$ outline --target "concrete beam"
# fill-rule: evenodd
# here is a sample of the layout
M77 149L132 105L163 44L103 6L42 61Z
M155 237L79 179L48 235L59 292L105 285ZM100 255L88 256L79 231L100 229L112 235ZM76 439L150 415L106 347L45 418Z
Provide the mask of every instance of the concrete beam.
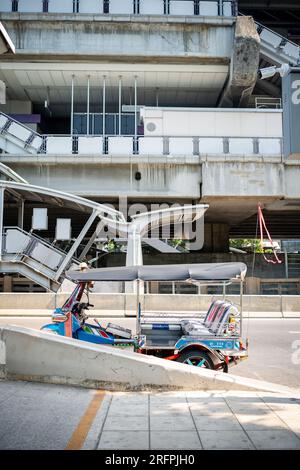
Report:
M259 64L260 46L260 38L257 32L256 26L252 17L242 16L238 16L236 20L236 25L231 64L230 73L227 84L219 99L219 107L245 107L256 83Z
M148 356L107 346L94 345L76 340L57 336L16 326L0 327L0 378L74 385L92 388L101 388L112 390L149 390L153 389L174 390L257 390L281 393L290 392L288 388L255 380L251 380L236 376L194 367L185 364L169 361L152 356Z
M114 59L121 62L132 61L132 57L145 63L161 58L168 57L186 62L193 58L198 62L229 61L232 45L232 33L235 21L231 18L193 18L188 20L184 18L151 17L147 16L142 17L101 15L62 15L58 17L49 13L45 14L16 16L1 14L0 18L4 19L8 31L16 45L16 53L26 59L38 55L39 61L50 55L62 58L71 57L77 61L97 58L101 61Z

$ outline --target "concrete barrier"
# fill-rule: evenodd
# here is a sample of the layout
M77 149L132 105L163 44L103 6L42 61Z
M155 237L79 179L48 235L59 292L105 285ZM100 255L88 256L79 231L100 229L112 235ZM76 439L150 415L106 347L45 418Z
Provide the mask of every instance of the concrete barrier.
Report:
M15 310L23 311L23 315L27 311L26 315L35 315L35 311L42 310L47 314L47 310L52 310L57 306L62 306L68 296L67 294L37 293L0 293L0 315L13 315ZM300 317L300 296L276 296L244 295L243 300L243 308L245 316L254 317L276 317L280 318L284 316ZM142 311L149 311L172 312L175 314L185 312L197 313L207 311L213 297L209 295L190 295L146 294L141 297ZM105 316L107 311L118 312L118 316L130 316L135 315L136 307L136 296L133 294L118 294L90 293L90 301L95 307L90 312L91 315L101 316L101 310ZM225 297L235 303L239 304L240 300L239 294ZM218 299L222 296L216 296Z
M15 326L0 327L0 376L1 378L62 384L69 384L93 388L101 388L113 390L146 390L151 389L174 390L257 390L281 393L291 393L291 389L260 381L247 379L229 374L202 369L183 364L119 349L114 347L95 345L89 343Z
M287 318L291 318L300 317L300 296L282 296L282 305L283 317Z

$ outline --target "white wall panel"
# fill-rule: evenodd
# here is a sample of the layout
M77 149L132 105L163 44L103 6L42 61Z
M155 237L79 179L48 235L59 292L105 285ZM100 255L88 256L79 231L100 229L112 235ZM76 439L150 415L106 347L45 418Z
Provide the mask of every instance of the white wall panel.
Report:
M153 108L145 108L143 112L144 118L145 135L168 136L178 136L229 137L282 137L282 113L277 111L252 110L246 111L200 110L190 110L177 108L173 109L167 108L159 108L155 114ZM154 124L155 129L151 131L149 129L149 124Z
M170 5L170 14L173 15L180 15L185 16L194 15L194 1L192 0L171 0Z
M164 4L163 0L140 0L140 14L149 14L149 15L153 14L162 15L164 14Z

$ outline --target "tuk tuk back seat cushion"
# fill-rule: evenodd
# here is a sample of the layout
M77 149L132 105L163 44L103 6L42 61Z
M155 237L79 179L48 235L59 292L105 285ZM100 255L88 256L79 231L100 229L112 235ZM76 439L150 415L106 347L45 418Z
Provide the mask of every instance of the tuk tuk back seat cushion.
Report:
M181 323L182 329L184 334L192 336L203 335L216 335L220 334L225 324L229 317L229 313L232 306L232 304L227 302L221 301L214 301L210 309L209 315L206 316L206 321L202 322L198 320L182 320Z

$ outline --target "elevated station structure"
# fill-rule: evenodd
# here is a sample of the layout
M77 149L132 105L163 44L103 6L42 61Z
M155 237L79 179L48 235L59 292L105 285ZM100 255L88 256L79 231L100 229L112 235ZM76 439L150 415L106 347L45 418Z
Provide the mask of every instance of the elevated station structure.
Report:
M262 81L258 72L260 68L287 63L294 68L299 64L300 46L248 16L239 15L239 3L233 0L88 0L1 0L0 5L0 19L15 46L16 54L3 54L0 66L0 78L6 85L7 102L0 106L0 161L32 185L70 193L120 210L120 197L135 205L142 204L149 210L158 205L209 204L206 214L204 253L228 253L230 237L255 236L255 216L258 202L264 206L267 220L276 231L277 238L300 238L300 218L299 159L285 154L281 78L279 74ZM85 220L76 215L76 224L81 227ZM57 206L53 217L61 217L62 212ZM31 213L27 214L29 232Z

